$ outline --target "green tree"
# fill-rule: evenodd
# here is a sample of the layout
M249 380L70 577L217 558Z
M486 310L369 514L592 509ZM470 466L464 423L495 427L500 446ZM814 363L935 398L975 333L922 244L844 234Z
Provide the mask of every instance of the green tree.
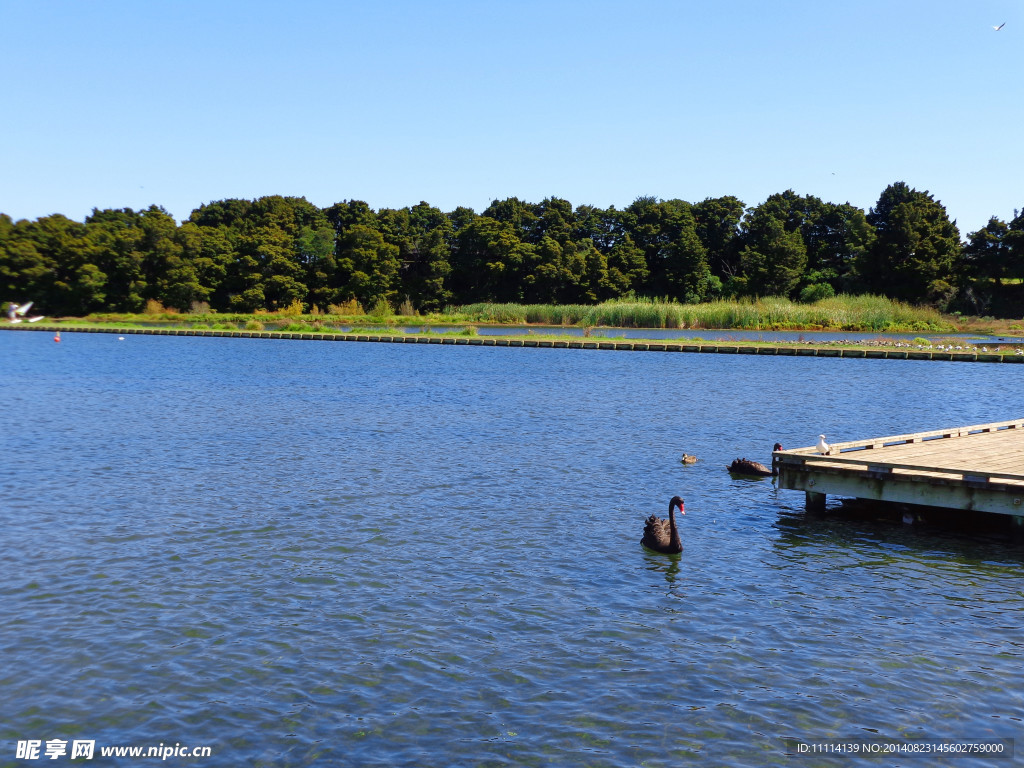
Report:
M644 254L648 272L646 281L642 288L648 295L667 296L686 302L697 302L704 299L712 284L706 249L697 234L697 226L690 204L681 200L659 201L652 197L640 197L624 210L621 218L623 227Z
M964 261L965 277L971 281L988 280L1000 282L1012 273L1012 259L1007 238L1010 228L1005 221L993 216L983 228L968 235L967 243L964 247Z
M805 282L808 286L829 284L835 293L856 290L860 279L856 272L856 267L872 247L875 235L873 227L868 223L864 211L848 203L840 204L824 203L814 198L816 204L813 208L812 215L800 229L808 252L807 272Z
M40 260L34 271L39 278L32 287L32 294L38 308L50 315L82 316L105 309L107 276L97 264L103 255L103 250L90 235L90 231L84 223L75 222L58 213L25 224L18 235L19 239L30 244Z
M790 189L782 193L771 195L756 210L760 216L768 215L782 223L787 232L800 234L807 256L806 264L799 283L803 288L799 293L806 298L833 295L856 284L855 264L871 246L875 232L868 223L862 210L848 204L838 205L827 203L814 196L801 196ZM745 247L756 233L744 226L740 241Z
M1009 222L1004 239L1007 248L1005 273L1008 277L1024 281L1024 210L1019 211L1015 210L1013 219Z
M481 215L459 230L456 235L456 245L452 255L454 271L453 276L453 291L465 301L519 302L523 300L524 275L533 262L535 251L534 246L521 242L512 224Z
M387 242L381 233L363 224L351 225L337 240L337 285L334 299L339 302L355 299L366 309L372 309L381 299L394 304L400 263L398 247Z
M608 283L613 295L609 298L617 298L638 290L646 284L649 272L644 253L633 241L627 233L621 240L612 247L607 257L608 271Z
M401 288L402 294L410 299L414 307L424 311L442 311L453 297L448 282L451 271L451 246L454 236L454 227L449 218L440 210L422 201L408 211L409 232L402 255Z
M147 291L147 281L145 271L146 250L145 235L141 225L141 216L130 208L120 209L94 210L85 222L93 245L93 260L106 276L104 287L105 308L111 311L129 313L139 312L144 307Z
M338 236L355 225L361 225L373 229L377 229L377 216L364 201L356 200L338 202L325 211L326 217Z
M308 290L306 298L311 306L326 310L334 291L333 287L337 267L335 252L335 231L328 223L317 226L302 226L295 241L297 251L298 261L304 268L304 282Z
M47 277L52 264L40 251L28 232L31 223L22 219L16 223L6 214L0 214L0 300L24 303L30 300L39 301Z
M713 275L724 281L739 275L740 269L738 238L740 231L740 225L745 209L744 203L732 195L718 198L707 198L703 201L692 206L692 211L696 224L697 235L707 252L707 261Z
M743 241L745 245L740 253L740 264L743 277L743 292L749 295L770 296L790 296L798 285L807 262L807 251L799 230L788 231L785 222L776 217L777 210L771 205L761 205L743 223Z
M876 241L866 254L859 272L871 291L910 302L928 301L942 306L949 300L954 289L955 275L960 267L962 253L958 229L949 219L945 208L928 193L915 190L903 182L896 182L883 191L876 206L867 214L867 220L876 230Z
M182 270L176 273L172 271L168 276L168 304L183 310L191 308L193 302L209 302L213 309L224 311L230 309L230 294L225 281L231 264L237 256L237 249L233 241L237 234L225 226L202 226L189 219L178 228L177 238L182 248Z

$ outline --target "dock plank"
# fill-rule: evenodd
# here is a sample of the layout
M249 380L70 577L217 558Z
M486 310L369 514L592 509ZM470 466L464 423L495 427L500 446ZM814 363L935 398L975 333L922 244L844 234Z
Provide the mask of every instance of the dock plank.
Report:
M1021 516L1024 512L1024 420L1014 420L832 444L830 455L819 455L813 446L773 454L773 461L779 473L779 487L806 491L809 495L823 498L823 493L851 493L864 497L996 512Z

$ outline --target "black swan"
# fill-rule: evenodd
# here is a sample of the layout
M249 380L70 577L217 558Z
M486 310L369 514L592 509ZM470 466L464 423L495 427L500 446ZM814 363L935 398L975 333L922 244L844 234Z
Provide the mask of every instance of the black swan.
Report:
M756 476L771 476L775 474L773 470L758 462L744 458L737 458L727 468L729 472L736 474ZM783 450L781 443L776 443L773 447L773 452Z
M669 516L667 520L658 518L652 515L646 520L644 534L641 543L644 547L657 552L667 554L677 554L682 552L682 546L675 519L675 510L678 506L679 514L685 514L683 501L680 497L676 496L669 501Z

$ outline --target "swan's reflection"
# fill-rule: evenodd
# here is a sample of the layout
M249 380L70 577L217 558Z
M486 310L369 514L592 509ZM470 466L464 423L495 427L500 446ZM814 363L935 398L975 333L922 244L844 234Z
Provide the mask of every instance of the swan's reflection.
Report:
M663 574L666 581L670 588L675 585L679 574L680 564L682 559L682 555L655 555L652 553L646 553L646 564L647 569L653 572Z

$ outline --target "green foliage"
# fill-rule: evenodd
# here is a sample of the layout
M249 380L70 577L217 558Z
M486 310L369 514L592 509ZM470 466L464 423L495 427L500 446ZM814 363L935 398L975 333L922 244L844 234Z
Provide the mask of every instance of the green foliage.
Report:
M159 302L166 312L215 313L289 313L328 308L332 315L363 316L365 306L381 318L385 306L406 316L435 313L452 304L517 307L496 313L550 318L549 322L648 324L660 328L692 323L687 306L723 307L740 322L775 322L773 314L744 319L747 303L760 296L781 296L811 307L842 293L861 292L982 314L1000 306L1017 316L1024 294L1024 213L1007 222L994 217L961 247L958 231L939 202L901 182L887 187L870 213L786 190L749 209L735 197L708 198L698 203L641 196L623 210L573 204L552 196L536 204L515 198L493 201L481 215L464 206L446 213L423 202L409 208L373 210L363 201L349 200L321 209L302 198L278 196L216 201L200 206L179 226L163 208L94 210L82 224L58 215L17 222L0 213L0 292L16 301L32 301L49 316L141 312L149 302ZM637 295L665 297L660 303L632 299Z
M823 299L831 298L835 296L835 292L830 283L813 283L804 287L800 292L799 302L807 304L814 303Z
M381 233L362 224L355 224L339 237L337 248L337 269L339 285L335 292L335 300L347 301L354 299L364 306L373 306L382 301L386 302L397 294L397 278L399 270L399 248L386 242Z
M927 192L920 192L901 182L888 186L866 219L875 228L877 235L873 247L862 256L863 266L860 271L870 289L904 300L928 301L944 306L948 301L954 276L961 266L962 254L957 226L949 220L945 208Z
M481 303L446 309L446 314L476 323L570 325L585 327L695 328L767 330L791 328L826 329L889 332L923 331L946 332L954 329L936 310L912 306L883 297L838 295L809 304L795 303L784 297L767 297L754 300L720 300L699 304L681 304L676 302L648 299L604 302L598 305L533 305Z
M743 240L745 244L740 254L740 264L746 280L746 291L756 295L789 296L797 286L807 264L807 250L803 238L788 212L779 208L771 198L756 209L743 226Z
M394 315L394 310L388 301L383 298L379 298L375 303L369 313L370 317L380 320L391 319Z

